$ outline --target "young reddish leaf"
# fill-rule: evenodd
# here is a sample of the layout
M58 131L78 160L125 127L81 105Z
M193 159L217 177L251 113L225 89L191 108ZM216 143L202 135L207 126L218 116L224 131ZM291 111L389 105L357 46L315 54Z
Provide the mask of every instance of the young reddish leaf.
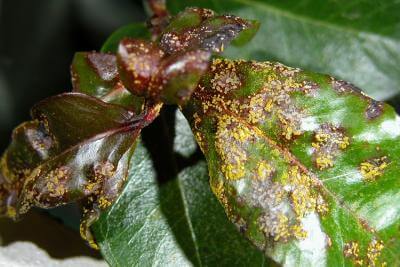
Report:
M164 101L170 104L184 104L209 66L209 61L212 52L221 52L226 45L237 37L242 44L246 39L250 39L258 27L257 23L244 20L234 16L217 16L210 10L194 8L190 8L171 19L159 39L159 43L133 39L125 39L121 41L118 49L117 58L120 76L123 83L133 94L151 99L155 101Z
M175 104L182 105L188 100L199 82L201 77L208 69L211 56L211 52L200 50L196 50L172 55L161 62L158 73L153 79L149 89L152 98L160 97L163 102L169 104Z
M151 109L139 116L124 107L106 103L93 97L78 93L68 93L49 98L37 104L32 110L32 121L24 123L15 129L12 143L1 159L0 171L0 210L3 214L15 219L26 212L33 206L44 208L50 208L78 200L82 201L84 208L81 230L82 236L88 240L91 245L95 245L89 230L90 225L97 219L100 211L108 207L118 195L124 183L129 167L130 158L133 152L136 140L142 128L152 121L158 113L158 107Z
M148 88L153 77L157 74L159 65L165 53L159 48L157 44L143 40L133 39L123 39L119 45L117 55L119 71L124 85L134 94L140 96L149 96Z
M210 72L204 76L184 110L190 121L197 140L208 161L212 189L224 207L228 216L253 243L282 265L315 266L334 266L355 265L378 266L398 266L400 259L397 252L400 246L400 201L399 159L400 147L400 119L391 106L367 97L351 84L323 75L290 68L278 63L237 61L215 59L212 64Z
M169 104L183 104L190 96L193 90L197 85L201 77L208 68L211 55L210 52L200 50L192 51L188 51L184 53L179 53L168 56L154 43L141 40L131 39L123 39L120 43L117 55L119 70L121 79L125 85L133 94L150 99L154 102L163 101Z

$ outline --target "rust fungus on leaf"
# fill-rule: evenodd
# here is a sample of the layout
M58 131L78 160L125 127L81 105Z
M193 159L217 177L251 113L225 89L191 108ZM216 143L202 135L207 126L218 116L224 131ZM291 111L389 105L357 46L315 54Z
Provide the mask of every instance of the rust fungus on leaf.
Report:
M340 152L342 150L346 149L349 145L349 137L346 136L343 130L337 127L330 125L324 124L315 132L314 137L314 141L312 144L314 150L313 154L315 163L318 169L322 170L328 168L333 167L335 158Z
M141 130L155 119L164 103L183 105L188 101L199 81L209 68L210 59L213 52L217 52L234 39L243 41L250 38L258 27L256 23L244 20L234 16L217 16L212 11L204 9L188 9L174 17L169 17L164 1L152 1L151 6L155 15L151 20L153 40L127 38L118 34L107 42L109 47L119 44L115 53L79 52L75 54L71 67L73 92L52 97L38 103L31 111L33 120L22 124L14 130L12 142L0 160L0 214L16 219L33 207L50 208L76 201L80 202L83 208L83 213L80 232L83 238L87 240L91 246L98 247L89 227L97 220L101 212L110 207L123 188L130 165L130 160ZM174 38L180 39L183 43L173 43ZM222 196L228 193L223 190L218 193Z
M390 162L387 156L382 156L384 157L380 157L366 160L360 164L360 171L362 175L364 180L370 182L375 180L382 176L385 170L388 166Z

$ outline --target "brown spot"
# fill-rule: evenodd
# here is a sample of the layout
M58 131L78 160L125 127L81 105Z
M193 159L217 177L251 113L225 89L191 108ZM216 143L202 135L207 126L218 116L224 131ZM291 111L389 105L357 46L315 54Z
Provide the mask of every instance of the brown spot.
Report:
M352 93L363 94L361 89L346 81L342 80L337 80L331 77L331 85L334 90L340 93Z

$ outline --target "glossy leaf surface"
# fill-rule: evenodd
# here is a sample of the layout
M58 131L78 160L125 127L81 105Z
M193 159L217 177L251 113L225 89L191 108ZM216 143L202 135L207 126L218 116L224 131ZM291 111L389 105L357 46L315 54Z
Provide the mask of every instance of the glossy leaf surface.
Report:
M179 13L170 21L168 25L162 33L160 37L160 45L164 52L168 54L196 49L215 52L222 52L228 43L234 40L240 44L244 44L252 38L259 28L259 23L255 21L251 21L230 15L216 15L213 10L197 8L189 8Z
M276 60L289 65L330 74L349 81L362 88L372 96L378 99L386 99L400 92L400 70L398 62L400 61L400 3L395 0L377 2L369 0L363 1L301 1L291 0L287 1L273 0L187 0L183 1L168 1L169 9L174 12L178 12L188 6L198 6L212 9L221 13L232 13L239 16L251 19L257 19L261 24L260 30L256 37L245 49L232 47L227 50L227 55L233 58L264 61L269 60Z
M210 73L204 77L184 110L191 123L197 140L208 161L213 192L217 195L227 214L245 236L276 261L285 266L351 266L359 264L368 266L399 265L400 206L399 153L400 118L389 105L371 99L351 84L323 75L291 68L278 63L235 61L216 59L212 64Z
M93 97L78 93L68 93L49 98L37 104L32 110L32 116L33 120L22 124L16 128L13 134L13 141L1 159L0 196L1 214L14 218L26 212L33 206L44 208L50 208L78 200L82 200L84 205L84 218L82 224L82 235L92 241L88 227L96 218L100 210L108 207L118 195L125 180L131 156L137 136L146 123L147 117L139 116L123 107L105 103Z
M144 23L134 23L122 27L114 32L105 42L100 51L102 53L92 52L77 52L74 57L71 66L71 71L73 91L82 93L99 98L108 103L118 104L131 109L138 113L142 111L144 103L144 99L140 97L133 95L127 90L122 82L121 82L115 55L118 49L119 42L125 38L135 38L143 40L150 40L150 32Z
M139 144L133 157L128 183L121 195L111 209L102 215L94 225L94 233L99 243L102 253L111 266L269 266L268 260L247 241L243 239L226 217L220 205L211 192L208 183L207 167L203 161L183 170L176 179L160 186L156 179L157 174L154 168L154 164L145 148Z
M235 39L239 42L244 42L252 37L258 28L258 23L247 21L235 16L216 16L212 10L189 8L170 19L156 42L148 42L143 40L124 38L119 44L117 54L117 63L122 82L134 95L141 96L157 101L162 101L169 104L183 104L190 96L202 76L208 68L211 52L221 52L225 46Z

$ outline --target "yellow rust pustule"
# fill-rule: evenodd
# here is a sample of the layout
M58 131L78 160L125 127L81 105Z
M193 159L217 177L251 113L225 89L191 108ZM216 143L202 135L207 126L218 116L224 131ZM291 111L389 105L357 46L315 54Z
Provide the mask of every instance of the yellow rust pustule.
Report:
M322 170L333 167L335 159L338 155L350 145L350 141L349 137L345 135L344 131L340 128L329 124L323 124L314 134L314 141L312 142L314 163L319 170Z
M344 244L343 253L345 257L351 259L355 266L363 266L364 261L360 255L360 247L358 242L354 241L350 241L350 242Z
M60 167L55 169L47 174L45 178L46 182L46 187L48 191L48 195L53 198L59 197L60 198L64 196L68 191L66 187L65 183L68 179L71 174L70 168L66 166L62 166Z
M221 170L227 179L232 180L237 180L243 178L246 172L245 167L249 155L247 149L250 144L255 142L251 130L235 118L225 114L218 117L218 122L216 136L216 142L215 144L217 152L221 159Z
M389 166L390 162L387 156L381 156L383 157L379 157L367 160L361 163L359 167L361 173L364 180L369 182L374 181L380 177L384 174L386 168Z
M314 89L318 87L312 84L308 81L298 81L296 75L301 71L298 69L290 68L278 63L264 62L248 62L240 60L215 59L211 64L209 82L199 84L193 97L201 100L202 111L206 114L209 110L213 110L219 113L225 113L227 112L238 115L253 125L259 125L266 124L270 127L277 127L280 132L280 136L289 141L299 136L304 132L301 126L301 122L307 115L305 111L298 108L292 95L295 92L302 92L305 94L312 94ZM249 85L251 77L247 77L246 70L256 73L262 73L259 78L260 82ZM258 86L255 84L259 84L259 88L252 88L250 95L243 96L243 86Z
M355 266L366 266L370 267L383 266L381 267L388 266L386 262L380 259L382 251L384 248L384 243L380 240L373 239L369 243L366 250L361 251L359 243L356 241L351 241L344 244L343 252L344 256L352 261Z

